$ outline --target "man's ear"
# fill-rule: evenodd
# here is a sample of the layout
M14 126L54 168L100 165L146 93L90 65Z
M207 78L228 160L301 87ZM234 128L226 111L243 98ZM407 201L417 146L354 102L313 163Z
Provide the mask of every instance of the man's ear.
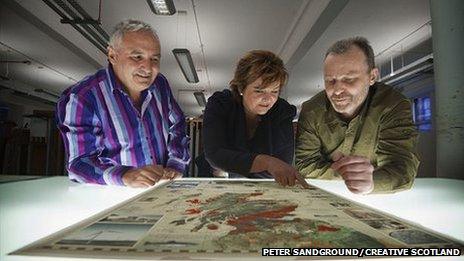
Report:
M372 85L377 81L379 75L379 71L378 68L373 68L370 73L370 79L369 84Z
M117 60L117 54L114 48L110 46L109 45L107 49L108 51L108 56L107 54L109 62L113 65L115 65L115 64Z

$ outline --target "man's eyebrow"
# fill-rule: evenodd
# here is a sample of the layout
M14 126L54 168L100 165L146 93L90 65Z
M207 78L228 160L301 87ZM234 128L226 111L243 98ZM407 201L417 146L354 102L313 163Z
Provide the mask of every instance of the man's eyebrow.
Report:
M133 50L129 53L132 54L143 54L144 52L140 50L134 49L136 50ZM157 58L161 57L161 54L160 53L156 53L158 54L154 54L150 57L159 57Z
M332 76L334 75L324 75L324 79L330 78L328 79L337 78L342 78L348 76L358 76L359 74L359 72L357 71L350 71L338 77Z

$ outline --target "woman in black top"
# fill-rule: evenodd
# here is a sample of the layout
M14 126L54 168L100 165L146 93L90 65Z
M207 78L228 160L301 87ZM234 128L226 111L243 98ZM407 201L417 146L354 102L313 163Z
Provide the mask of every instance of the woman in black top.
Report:
M292 121L296 113L295 107L279 97L280 90L287 80L288 75L281 59L270 51L255 50L248 53L238 62L234 77L230 83L230 89L214 93L208 100L204 116L203 134L204 150L207 161L214 167L229 173L229 177L268 178L274 178L279 184L293 186L297 181L306 188L307 184L297 171L292 166L294 154L294 139Z

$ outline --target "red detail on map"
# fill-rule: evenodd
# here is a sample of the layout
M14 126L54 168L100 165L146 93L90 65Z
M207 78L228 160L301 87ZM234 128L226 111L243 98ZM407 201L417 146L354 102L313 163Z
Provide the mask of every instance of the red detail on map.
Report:
M192 199L190 200L185 200L188 202L192 204L199 204L202 202L198 199Z
M209 224L207 227L208 229L213 230L217 230L218 228L218 226L214 224Z
M186 214L192 215L193 214L197 214L201 213L201 210L197 208L191 208L193 209L188 209L186 210Z
M231 231L231 234L237 234L250 232L257 231L256 227L253 223L255 220L263 218L263 219L274 218L276 219L285 217L291 212L293 212L297 208L296 205L289 206L274 210L264 211L243 216L234 218L228 220L226 224L234 226L238 229Z
M335 228L330 226L322 225L318 225L318 231L321 232L332 232L340 230L338 229L340 228Z

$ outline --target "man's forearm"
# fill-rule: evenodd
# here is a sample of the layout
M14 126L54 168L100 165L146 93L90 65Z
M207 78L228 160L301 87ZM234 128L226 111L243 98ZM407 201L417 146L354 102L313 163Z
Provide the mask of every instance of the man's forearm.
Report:
M330 167L331 162L322 159L318 159L314 160L314 159L309 163L308 163L303 160L299 160L297 161L296 166L299 172L306 178L312 178L331 179L336 175L335 173Z
M88 183L106 185L124 185L122 177L126 171L133 168L129 166L100 164L98 160L94 160L88 157L83 158L79 158L72 161L69 165L67 169L69 172L69 178L77 181L83 183Z
M400 191L409 189L412 187L417 171L418 165L418 161L415 161L408 164L394 163L389 164L382 167L374 171L373 175L374 185L374 189L371 193L392 193Z

